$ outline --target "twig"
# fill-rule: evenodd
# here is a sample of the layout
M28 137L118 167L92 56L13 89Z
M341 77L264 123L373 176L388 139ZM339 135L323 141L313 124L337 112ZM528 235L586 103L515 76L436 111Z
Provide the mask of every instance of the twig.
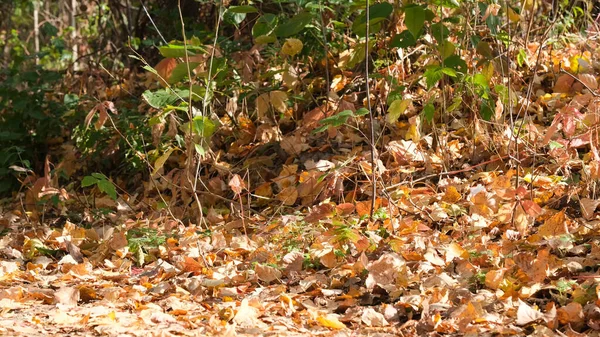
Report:
M369 33L370 17L369 0L366 0L366 15L365 50L365 72L367 103L367 108L369 112L370 126L370 135L369 139L371 150L370 158L371 164L371 181L372 187L371 191L372 195L371 200L370 214L369 218L372 222L377 195L376 176L377 169L375 159L376 144L375 143L374 118L372 110L370 98L369 67L369 56L370 52L369 47Z
M600 94L597 93L584 82L577 77L562 68L562 64L559 63L559 72L562 73L569 75L572 78L576 81L583 85L594 97L600 97Z

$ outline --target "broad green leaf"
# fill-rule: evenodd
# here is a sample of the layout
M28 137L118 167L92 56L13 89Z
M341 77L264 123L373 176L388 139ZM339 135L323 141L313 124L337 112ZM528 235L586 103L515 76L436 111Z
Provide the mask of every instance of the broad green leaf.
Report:
M416 40L420 35L421 30L424 26L426 15L424 8L416 5L410 5L405 8L405 23L408 29L411 33Z
M442 59L445 59L454 54L455 48L456 50L455 45L451 42L447 40L445 40L438 45L438 49L441 55Z
M210 138L214 133L216 126L214 122L208 117L202 116L197 116L193 118L193 132L196 134L201 136L206 139Z
M245 19L247 14L245 13L235 13L230 11L226 11L223 15L223 21L226 23L231 24L237 26L241 24Z
M390 47L404 48L411 47L416 45L416 40L414 36L407 30L405 30L400 33L394 36L394 37L390 43Z
M488 81L485 76L485 75L479 73L474 75L472 80L475 85L480 87L481 88L489 89L489 85Z
M279 37L289 37L299 33L312 21L313 17L311 13L303 12L289 19L285 23L279 24L275 30L275 34Z
M241 6L231 6L226 10L233 13L246 13L244 14L250 13L254 13L258 12L258 9L253 6L248 5L245 5Z
M272 14L265 14L258 18L252 29L252 35L255 39L263 35L267 36L271 34L274 30L277 25L278 20L276 15Z
M405 99L403 100L396 100L392 102L388 109L388 114L387 112L386 119L387 123L392 124L396 122L397 122L398 118L403 114L413 101L410 99Z
M457 96L453 99L452 103L446 110L447 113L450 113L458 109L462 103L463 102L462 97L458 96Z
M185 63L180 63L174 68L172 73L168 80L169 84L173 84L179 82L188 76L188 63L183 62ZM201 63L195 62L190 62L189 65L191 74L192 72L193 74L193 69L194 69Z
M456 77L457 75L455 71L453 69L445 67L441 69L441 72L447 75L452 77Z
M184 44L170 44L168 45L159 47L159 51L164 57L181 58L185 57L186 53ZM188 55L193 55L206 53L206 49L201 46L187 45Z
M431 32L435 39L436 39L438 43L444 41L449 37L450 33L449 29L442 23L438 22L431 25Z
M195 150L200 156L204 156L205 152L205 151L204 147L200 144L194 144L195 148Z
M355 114L350 110L345 110L335 115L325 118L320 121L320 124L330 126L337 127L345 124L349 117L351 117Z
M255 42L258 44L264 44L273 43L277 41L277 39L275 36L269 35L262 35L255 38Z
M361 108L357 110L354 114L356 116L360 116L367 115L369 114L369 110L365 108Z
M158 158L156 160L154 164L154 167L151 174L153 176L163 167L165 163L171 155L174 150L178 148L170 148L165 152Z
M389 17L393 10L393 7L390 3L384 2L374 4L369 7L369 29L371 32L379 30L378 28L382 21ZM366 11L365 11L355 19L352 26L352 31L359 36L365 36L366 32Z
M99 180L108 180L108 179L104 174L100 173L91 173L91 175Z
M432 123L435 113L435 108L433 104L431 103L427 103L423 108L423 116L426 122Z
M359 64L365 60L365 44L364 42L357 45L352 52L350 56L350 60L348 61L347 66L348 68L352 68ZM369 48L372 50L375 45L375 40L371 39L369 42Z
M94 177L90 176L86 176L82 179L81 183L81 187L88 187L94 185L98 182L98 179Z
M65 94L64 99L63 97L63 102L68 108L72 108L76 107L79 102L79 96L74 94Z
M444 59L444 66L451 68L460 73L465 74L466 74L467 70L467 66L466 62L458 55L454 54Z
M169 105L173 105L179 98L172 92L166 89L162 89L164 90L160 90L153 92L148 90L143 93L142 96L148 103L151 107L159 109Z
M114 200L118 199L117 198L117 193L115 187L113 183L107 180L99 180L97 183L99 190L105 193Z
M482 103L480 109L480 113L482 117L485 121L490 121L494 114L495 106L494 101L482 100Z
M488 42L484 41L479 41L476 46L476 51L485 58L489 59L493 58L493 52L491 47Z
M425 71L424 75L426 82L428 90L429 89L436 85L441 79L443 77L443 73L440 67L436 66L431 66Z

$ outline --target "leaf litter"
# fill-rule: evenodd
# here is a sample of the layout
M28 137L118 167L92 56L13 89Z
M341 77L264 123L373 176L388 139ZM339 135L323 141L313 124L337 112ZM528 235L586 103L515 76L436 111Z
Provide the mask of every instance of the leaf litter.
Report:
M181 171L164 174L182 185L165 185L158 179L138 197L119 201L98 198L96 204L111 210L101 217L85 209L85 221L37 224L43 214L8 203L2 209L0 247L0 335L206 336L267 335L399 335L403 336L476 335L596 336L600 334L600 285L598 273L600 254L598 199L593 186L600 176L598 148L598 109L597 80L591 69L574 77L559 71L553 86L542 85L551 72L534 74L534 95L528 99L525 85L515 102L529 109L517 117L518 133L501 123L492 131L480 120L455 113L448 125L446 143L440 146L415 112L415 99L393 101L377 167L384 193L375 199L374 219L368 219L371 212L369 147L358 132L364 127L349 96L336 107L325 104L305 114L302 127L282 136L277 129L240 120L240 126L245 133L216 163L207 181L205 224L181 223L183 208L149 212L147 206L159 202L154 187L188 198ZM47 162L46 171L26 194L28 205L49 194L72 201L74 193L55 187ZM580 48L573 45L561 51L542 52L543 65L580 71L574 56ZM273 110L285 114L287 93L273 90L258 97L258 114L264 118ZM85 123L90 125L93 112L102 114L94 126L101 127L116 110L109 101L94 106ZM342 110L328 127L318 135L309 131ZM289 38L286 53L294 56L302 45ZM171 72L172 64L162 63L159 73ZM516 150L521 165L509 166ZM245 168L231 173L236 161ZM345 77L339 76L331 85L336 87ZM272 177L253 186L260 176ZM589 63L596 64L593 54L587 56ZM163 174L158 166L151 176ZM108 178L96 177L96 184Z

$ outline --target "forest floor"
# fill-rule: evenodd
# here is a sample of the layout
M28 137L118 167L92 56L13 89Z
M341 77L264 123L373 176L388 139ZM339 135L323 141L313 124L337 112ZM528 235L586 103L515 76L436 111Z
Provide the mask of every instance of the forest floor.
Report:
M475 118L466 110L447 115L444 135L427 132L414 116L398 121L382 139L378 165L378 196L372 213L369 181L356 178L371 176L370 148L357 128L341 124L318 135L301 129L285 135L274 151L269 141L240 156L222 157L212 163L220 170L224 161L237 162L242 157L246 171L270 170L277 177L252 190L238 174L211 175L205 182L217 191L201 200L216 206L205 209L206 224L175 221L189 209L184 206L152 211L146 206L156 204L161 196L146 190L128 200L97 197L94 208L79 208L67 203L48 212L23 210L22 203L26 193L3 203L0 212L0 335L11 336L360 336L599 336L600 332L600 226L596 180L600 177L599 135L598 46L588 41L569 44L561 50L543 49L534 73L539 44L531 43L525 51L532 63L510 71L521 72L522 83L513 83L516 94L512 113L499 100L491 123ZM261 130L267 139L270 130Z

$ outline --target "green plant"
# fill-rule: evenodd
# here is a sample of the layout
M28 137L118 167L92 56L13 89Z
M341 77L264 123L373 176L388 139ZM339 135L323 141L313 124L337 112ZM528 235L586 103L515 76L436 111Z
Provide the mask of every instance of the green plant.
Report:
M97 186L100 191L106 194L114 200L116 200L117 196L117 191L116 193L115 185L104 175L100 173L93 173L89 176L85 176L81 182L81 186L84 187Z

